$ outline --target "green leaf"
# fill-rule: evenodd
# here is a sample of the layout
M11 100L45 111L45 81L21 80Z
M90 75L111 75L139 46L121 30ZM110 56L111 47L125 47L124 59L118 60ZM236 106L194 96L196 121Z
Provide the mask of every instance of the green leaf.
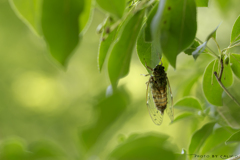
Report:
M194 154L198 154L201 147L205 142L208 137L212 134L213 128L215 124L215 122L211 122L206 124L200 129L195 132L192 137L191 140L189 147L189 151L188 153Z
M193 44L188 48L184 51L185 54L192 55L192 51L193 53L197 48L198 46L199 48L200 44L197 40L194 40Z
M193 52L192 53L193 56L195 60L196 60L199 55L204 52L205 49L207 45L207 43L210 39L211 38L215 39L216 41L216 32L221 23L215 28L215 30L214 31L210 33L206 39L206 41L204 43L197 47L195 51Z
M88 128L82 131L81 135L80 133L80 138L83 146L87 151L93 147L98 141L99 139L108 128L113 125L116 120L123 114L126 109L129 102L128 97L130 96L128 95L127 95L125 90L116 90L112 95L100 101L94 108L94 110L98 112L99 116L94 118L94 120L96 120L94 124Z
M126 0L96 0L97 4L104 10L109 13L118 17L119 18L121 18L123 16L126 5Z
M84 9L84 1L74 0L53 0L49 1L47 0L43 2L42 23L42 28L44 37L49 48L52 56L60 63L65 66L66 66L68 58L73 51L77 45L79 41L79 17L81 13Z
M193 116L194 116L194 114L189 112L185 112L185 113L178 115L171 124L172 124L179 121L180 120L187 118L189 118Z
M204 94L209 103L213 104L211 105L222 106L222 94L223 90L221 87L218 83L214 74L213 74L215 70L218 74L219 73L218 68L219 63L218 60L215 60L211 62L210 63L206 68L203 77L203 84L202 82L203 90ZM224 86L227 87L231 86L233 82L233 77L231 69L229 65L224 67L222 79L221 80Z
M9 0L10 3L13 9L19 17L21 19L25 22L27 26L31 29L38 35L42 35L41 26L41 14L42 4L42 0Z
M145 26L145 31L144 38L145 36L144 40L147 42L152 42L151 29L151 24L152 20L156 13L158 8L158 4L156 3L150 12L147 18L147 20Z
M174 106L174 108L185 110L191 111L195 110L199 110L202 111L202 108L200 103L199 100L193 97L186 97L182 99L177 102L176 103Z
M230 58L231 68L234 74L239 78L240 78L240 55L238 54L233 54L233 52L230 56Z
M197 7L208 7L208 0L196 0L196 3Z
M25 160L27 159L27 155L26 148L23 142L21 141L23 140L15 139L12 139L4 141L1 145L0 151L1 155L0 153L0 159L3 160Z
M85 31L86 31L86 28L87 30L89 23L90 25L90 22L92 14L92 0L83 0L84 2L84 8L80 15L79 16L79 33L81 33Z
M195 1L191 0L168 0L166 3L163 13L163 18L161 22L161 35L160 40L161 46L163 53L166 57L171 65L175 68L176 68L176 59L178 54L188 48L192 43L195 37L197 28L196 13L196 6Z
M159 3L158 7L157 12L152 19L150 29L151 29L152 45L152 50L159 54L160 59L162 56L162 50L160 44L160 33L161 23L162 17L166 2L166 0L161 0Z
M43 141L38 141L30 144L28 148L31 153L30 158L31 160L48 159L58 159L58 157L65 157L65 156L62 150L57 146L56 145L45 140L41 140Z
M210 154L214 152L214 150L221 148L219 147L223 147L225 146L224 142L229 138L227 137L230 137L233 132L233 131L234 130L229 127L220 127L222 128L217 128L208 138L205 142L205 143L202 147L201 155L202 154L210 153L208 154Z
M174 155L174 153L171 149L173 148L169 147L164 147L167 143L166 141L168 137L167 136L156 133L149 133L149 134L138 136L129 140L127 140L112 151L107 159L128 160L144 159L145 160L165 159L174 160L176 159L176 155Z
M231 43L235 42L239 40L240 40L240 15L235 22L232 29L231 38Z
M225 143L228 145L228 144L233 143L240 143L240 131L237 132L232 135L231 136Z
M124 22L127 23L122 25L122 33L118 39L118 40L114 45L111 51L111 52L108 63L108 71L111 83L114 89L116 87L119 79L126 76L128 74L131 57L138 35L142 25L143 20L144 10L142 10L132 15L134 16L129 17L129 19Z
M155 68L156 64L157 66L160 60L158 53L154 52L154 50L152 50L152 43L147 42L144 40L145 26L144 26L141 31L137 41L137 50L138 56L142 64L146 67L145 64L146 63L149 67L154 68Z
M111 32L110 32L108 36L104 41L103 39L104 33L102 33L101 40L99 47L98 56L98 67L100 72L102 68L108 52L110 48L111 44L113 44L113 42L114 42L117 31L117 28L115 29Z

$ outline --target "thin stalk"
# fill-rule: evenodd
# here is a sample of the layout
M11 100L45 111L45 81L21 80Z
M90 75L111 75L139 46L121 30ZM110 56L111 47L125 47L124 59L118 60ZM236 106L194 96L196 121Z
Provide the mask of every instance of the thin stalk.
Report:
M217 73L215 70L214 74L219 84L222 88L233 101L240 107L240 103L235 99L225 87L222 83L218 77Z

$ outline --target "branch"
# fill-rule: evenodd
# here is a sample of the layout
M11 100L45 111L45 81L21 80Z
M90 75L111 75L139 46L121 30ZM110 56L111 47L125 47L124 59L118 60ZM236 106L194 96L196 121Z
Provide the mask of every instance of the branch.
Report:
M240 107L240 103L232 96L222 83L220 79L219 79L216 71L215 70L214 74L219 84L222 88L234 102Z
M220 73L218 78L221 83L221 80L223 72L224 66L222 57L220 60L221 68Z
M225 160L236 160L240 159L240 154L236 156L231 158Z

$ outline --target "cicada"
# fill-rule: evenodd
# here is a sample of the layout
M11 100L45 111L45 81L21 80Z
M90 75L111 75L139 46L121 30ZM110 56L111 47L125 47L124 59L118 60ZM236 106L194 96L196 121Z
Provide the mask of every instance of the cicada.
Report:
M161 125L161 124L163 120L163 116L165 112L166 111L171 121L175 120L174 119L173 100L172 94L168 78L163 65L161 64L162 65L158 65L153 69L146 65L146 67L153 72L147 75L151 75L150 76L149 81L145 83L147 84L146 99L147 107L151 118L153 122L157 125Z

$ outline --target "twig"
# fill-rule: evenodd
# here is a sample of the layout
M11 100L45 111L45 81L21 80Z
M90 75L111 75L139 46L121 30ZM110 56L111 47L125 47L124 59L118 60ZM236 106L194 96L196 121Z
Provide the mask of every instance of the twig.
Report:
M222 57L220 60L221 68L220 73L218 78L220 82L222 77L224 66Z
M219 84L222 88L234 102L240 107L240 103L232 96L222 83L218 77L217 73L215 70L214 74Z
M231 158L225 160L239 160L240 158L240 154L236 156Z

